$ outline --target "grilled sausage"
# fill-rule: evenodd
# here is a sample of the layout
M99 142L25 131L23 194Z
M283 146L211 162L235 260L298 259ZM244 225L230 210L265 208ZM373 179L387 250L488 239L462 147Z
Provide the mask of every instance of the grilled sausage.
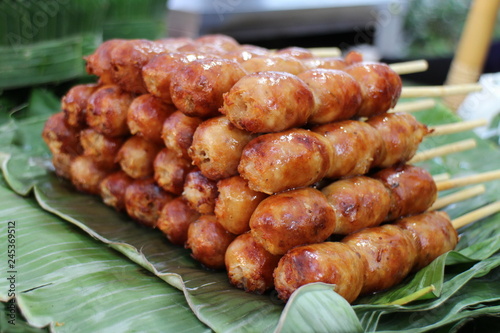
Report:
M365 262L364 283L360 294L367 294L387 289L401 282L408 274L412 269L417 258L418 252L417 246L411 237L405 231L398 227L393 225L388 224L378 227L365 229L345 237L342 242L358 253Z
M178 110L189 116L204 117L210 117L218 114L218 109L223 105L223 94L230 90L233 85L246 74L238 63L234 61L226 59L210 58L204 58L195 60L186 64L178 70L175 76L171 78L170 93L173 102Z
M154 177L159 186L160 186L167 191L177 195L181 195L184 187L184 182L187 174L192 168L191 162L179 156L174 152L165 147L159 152L154 160Z
M385 156L385 147L382 138L374 128L363 122L349 120L322 125L312 128L312 131L321 135L327 139L329 145L333 148L330 157L330 167L325 176L329 178L338 178L365 174L375 165L376 161L381 156Z
M244 233L235 238L228 247L225 254L225 265L230 283L241 289L250 292L261 294L274 287L273 273L281 256L273 255L264 249L260 244L255 241L250 233Z
M321 190L328 203L334 210L336 217L336 227L333 234L342 235L346 235L364 228L369 227L377 226L387 219L389 212L391 200L391 191L385 187L383 183L375 179L364 176L357 176L350 178L337 181L332 183Z
M205 266L205 267L213 269L223 269L225 265L224 259L227 248L234 239L235 236L224 229L217 221L215 215L202 215L194 222L189 225L188 232L188 236L185 247L191 250L191 256Z
M350 119L356 114L362 100L360 87L353 77L345 72L339 70L323 69L313 69L302 72L298 75L310 88L313 93L315 101L314 104L314 109L308 120L309 124L323 124L335 121Z
M417 121L414 116L406 113L391 113L372 117L366 123L375 128L382 138L385 148L385 154L380 157L375 163L377 167L384 168L394 165L398 163L403 163L410 160L415 154L421 142L426 135L430 133L427 126Z
M149 177L153 175L154 171L154 161L158 153L161 150L161 146L152 142L148 141L141 137L137 136L132 136L124 142L116 156L116 160L120 165L123 171L132 178L136 179Z
M159 187L155 182L153 178L148 178L144 179L136 179L126 188L125 195L125 206L127 214L140 223L145 226L155 228L161 211L161 210L166 203L174 199L174 195L170 194Z
M176 111L167 118L163 124L162 133L162 139L164 140L165 146L178 155L186 159L190 159L188 152L189 147L191 146L194 133L199 124L203 121L201 118L195 117L191 117L184 115L181 111Z
M111 169L117 166L116 160L115 159L118 152L124 141L124 139L120 137L108 137L98 132L91 128L88 128L80 132L80 142L83 149L83 155L87 156L100 166L107 169Z
M238 128L254 133L279 132L290 128L304 125L312 113L314 105L314 96L308 85L296 76L288 73L268 71L246 75L237 82L224 96L224 103L220 110Z
M200 216L200 214L190 207L188 203L181 197L177 197L164 205L160 213L157 223L157 228L161 230L172 244L183 246L188 238L188 229L190 224L197 220Z
M361 117L369 117L387 112L391 108L395 106L401 93L402 85L401 79L398 74L391 69L388 65L380 63L372 63L362 62L352 64L344 69L347 73L353 76L360 85L363 98L361 105L357 113Z
M102 180L99 185L99 191L102 199L105 204L109 206L114 207L116 210L121 211L125 209L125 192L127 188L134 180L121 170L119 171L112 173Z
M241 176L235 176L221 180L217 182L218 195L215 204L214 212L218 221L225 229L234 234L242 234L250 229L249 222L252 214L260 202L268 196L264 193L254 191L248 187L248 183Z
M61 107L64 113L66 122L69 126L77 128L82 128L86 126L86 111L88 100L98 87L98 84L81 84L72 87L61 99Z
M206 177L197 169L192 169L186 176L182 195L192 208L199 212L201 214L214 214L215 202L218 194L216 181L211 180Z
M349 302L353 302L359 295L363 286L366 265L360 255L345 244L337 242L325 242L315 244L297 247L291 250L281 258L277 267L274 272L274 277L275 287L278 293L279 298L283 300L287 300L295 290L304 285L315 282L321 282L335 284L335 291Z
M230 177L236 175L243 148L256 136L248 132L235 127L226 117L222 116L209 119L200 124L194 133L191 146L188 151L188 153L193 162L207 178L217 180Z
M75 156L70 163L70 180L77 190L86 193L96 195L100 194L99 184L110 172L111 170L100 167L93 159L87 156Z
M73 157L82 153L82 149L79 138L79 130L68 125L65 119L65 116L63 112L59 112L50 116L45 123L42 132L42 138L48 147L52 154L65 154Z
M444 212L433 211L422 214L404 218L396 222L395 225L410 233L417 245L418 251L417 261L413 267L413 271L418 271L429 264L442 254L454 249L458 242L458 235L456 230L450 222L449 216Z
M272 133L259 136L250 141L244 148L238 168L239 174L249 182L249 187L253 190L270 194L297 187L308 186L324 178L330 168L332 149L326 138L316 133L302 129L292 129L278 133Z
M318 190L311 188L303 188L284 192L271 196L263 200L256 208L250 219L250 224L251 232L256 241L262 245L269 252L276 255L282 255L295 246L314 243L323 241L331 235L335 229L335 213L332 207L328 204L324 195Z
M117 85L107 85L101 87L90 96L87 106L86 119L87 124L98 132L111 137L123 136L129 134L129 129L127 125L127 113L129 106L132 102L134 97L133 95L122 90Z
M403 216L418 214L424 212L433 204L437 197L437 187L430 173L423 168L409 165L402 165L384 169L371 176L382 182L391 193L390 209L386 221L390 221Z
M140 136L149 141L157 143L162 143L163 141L161 136L162 132L163 124L167 117L171 115L176 109L172 106L164 103L159 99L149 94L144 94L134 99L130 105L127 114L127 124L130 130L131 134Z

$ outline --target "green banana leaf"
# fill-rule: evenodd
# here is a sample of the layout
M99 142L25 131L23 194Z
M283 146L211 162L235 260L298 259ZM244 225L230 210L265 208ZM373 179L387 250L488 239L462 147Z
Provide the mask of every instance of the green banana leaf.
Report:
M0 279L0 298L2 302L2 310L1 332L11 332L15 329L25 332L26 327L18 321L23 316L32 327L50 327L50 331L65 332L75 332L83 330L93 332L103 329L117 331L154 331L165 330L193 332L210 331L192 313L183 296L177 290L96 240L57 217L40 209L33 197L22 198L11 190L2 182L0 186L0 235L2 235L2 244L14 244L12 248L3 245L0 251L2 259L2 279ZM15 305L19 309L20 313L15 313Z
M178 305L185 310L188 306L194 315L211 329L220 332L306 332L310 331L347 332L422 332L437 330L457 331L468 320L498 315L500 311L500 240L500 215L496 214L459 230L462 237L456 250L443 255L421 271L411 276L396 288L360 299L352 307L334 292L334 285L312 284L299 289L286 305L279 301L274 292L264 295L249 294L230 286L224 272L207 271L191 258L187 250L169 244L159 231L142 227L127 217L102 204L98 198L76 192L69 183L56 177L50 169L49 156L39 137L44 120L49 115L44 113L32 116L28 113L12 121L15 125L5 145L0 147L0 156L4 157L2 165L3 177L12 190L27 197L2 207L13 207L19 216L7 216L11 219L23 217L28 203L33 211L51 217L61 223L67 220L66 232L58 238L62 243L67 238L82 236L81 230L91 236L87 239L100 245L102 250L112 255L105 245L117 250L114 255L122 260L120 253L164 281L178 289L173 295L185 299L187 306ZM468 138L476 138L479 146L473 150L441 157L421 164L434 174L447 172L456 177L496 169L500 160L499 148L479 139L471 132L424 139L421 150ZM488 182L486 194L445 208L452 218L500 199L500 181ZM429 125L459 121L457 117L441 105L433 109L418 113L418 119ZM60 295L66 301L84 298L78 291L79 280L76 276L70 283L74 289L52 290L44 288L51 296ZM54 309L36 307L42 312L47 323L57 330L58 314ZM47 103L47 98L33 98L45 93L35 92L31 100L41 105L29 104L33 110L42 110ZM41 237L34 233L20 234L27 244L34 243ZM31 261L22 269L38 271L43 261ZM161 321L154 321L147 328L170 331ZM96 294L86 300L99 308L101 303L100 295ZM100 325L112 331L113 323L103 316ZM110 268L95 258L89 257L89 264L101 265L103 270ZM181 322L178 315L164 314L166 319ZM45 281L52 281L52 274L38 274ZM188 331L192 325L186 321L178 325ZM19 311L29 319L30 312L21 307ZM103 277L103 281L114 283L113 279ZM489 325L481 332L488 332L493 326ZM89 328L81 327L79 331L93 331ZM61 218L46 214L43 209ZM148 309L138 306L138 312ZM204 326L192 326L202 331ZM0 229L2 238L6 230ZM120 317L127 320L127 313Z

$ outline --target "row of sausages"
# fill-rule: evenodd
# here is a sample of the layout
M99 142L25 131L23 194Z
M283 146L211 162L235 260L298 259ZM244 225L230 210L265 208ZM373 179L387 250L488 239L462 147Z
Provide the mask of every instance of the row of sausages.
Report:
M342 296L349 302L353 302L358 296L385 290L398 284L411 272L417 271L428 265L439 256L455 248L458 242L458 235L446 213L440 212L430 212L398 220L393 224L388 224L378 227L365 229L347 236L339 242L326 242L294 248L281 258L274 272L273 270L275 286L281 299L287 300L296 289L303 285L314 282L321 282L335 284L335 291Z
M132 178L142 178L152 173L153 159L162 147L166 147L172 152L163 154L178 155L178 163L186 165L193 162L208 179L218 180L241 174L254 190L270 194L291 188L310 185L324 178L337 178L363 174L376 167L383 168L409 160L416 152L419 144L429 130L409 114L386 114L372 117L366 121L346 120L312 127L311 130L296 128L281 132L258 135L235 127L227 117L221 116L205 120L187 116L149 94L134 97L115 86L80 85L71 89L63 99L63 107L68 124L75 128L91 127L84 134L90 137L98 135L102 137L98 142L109 142L113 147L124 142L128 135L135 134L143 139L133 138L123 147L120 157L122 168L126 169L128 155L134 156L137 151L143 150L142 167L129 171ZM107 151L103 156L113 156L117 152ZM167 187L168 191L178 192ZM136 164L141 159L135 158ZM98 140L85 140L89 142Z
M249 45L241 45L226 36L205 36L195 41L184 39L168 39L156 41L140 40L113 40L105 42L91 55L87 57L87 72L99 76L101 85L117 85L125 91L136 94L150 94L189 116L208 118L224 113L236 127L255 133L275 132L307 124L322 124L351 118L355 116L371 116L385 112L396 104L401 92L401 78L384 63L363 63L360 55L353 53L343 58L315 58L308 50L296 48L283 49L276 52Z

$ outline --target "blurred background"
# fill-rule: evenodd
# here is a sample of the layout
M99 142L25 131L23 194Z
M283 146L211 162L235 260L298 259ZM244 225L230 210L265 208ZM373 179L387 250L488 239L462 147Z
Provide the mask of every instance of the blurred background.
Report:
M279 48L293 45L305 47L340 47L343 51L359 46L369 59L391 62L409 59L428 59L431 69L425 73L416 74L408 78L439 85L444 81L472 0L308 0L215 0L211 1L195 0L43 0L5 0L0 3L0 89L9 89L43 83L53 83L85 76L82 57L90 53L104 40L115 38L141 38L152 39L183 36L194 37L205 34L220 33L234 37L241 43L247 43L272 48ZM500 20L497 20L492 43L484 69L485 73L500 71Z

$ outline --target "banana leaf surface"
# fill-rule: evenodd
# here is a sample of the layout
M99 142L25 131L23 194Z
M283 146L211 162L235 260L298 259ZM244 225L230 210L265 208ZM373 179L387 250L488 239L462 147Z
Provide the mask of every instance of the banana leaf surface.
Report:
M34 90L27 104L12 114L0 114L0 155L3 178L0 184L0 236L3 244L9 235L8 221L16 221L16 294L14 299L8 296L9 281L0 278L0 299L7 314L8 307L15 301L19 323L33 329L45 327L55 332L144 331L291 332L396 332L460 331L464 327L482 325L481 332L497 331L500 311L500 214L493 215L459 230L461 238L456 249L438 258L430 265L390 290L362 298L350 305L334 292L334 286L317 283L300 288L285 305L273 292L262 295L249 294L230 286L224 272L208 271L191 258L188 250L169 244L160 231L142 227L127 217L102 204L99 198L76 192L68 182L55 176L50 161L50 155L40 136L43 125L50 114L59 111L58 100L48 91ZM497 146L479 139L472 131L457 134L425 138L421 150L468 138L475 138L478 143L477 149L436 158L420 164L434 174L446 172L456 177L497 169L500 164L500 152ZM479 196L444 208L453 218L500 199L500 180L487 183L487 191ZM433 109L416 113L418 119L429 125L455 122L461 120L440 104ZM7 246L0 248L2 266L8 263ZM9 317L0 317L2 328L13 329L8 322ZM7 101L0 100L11 108Z

